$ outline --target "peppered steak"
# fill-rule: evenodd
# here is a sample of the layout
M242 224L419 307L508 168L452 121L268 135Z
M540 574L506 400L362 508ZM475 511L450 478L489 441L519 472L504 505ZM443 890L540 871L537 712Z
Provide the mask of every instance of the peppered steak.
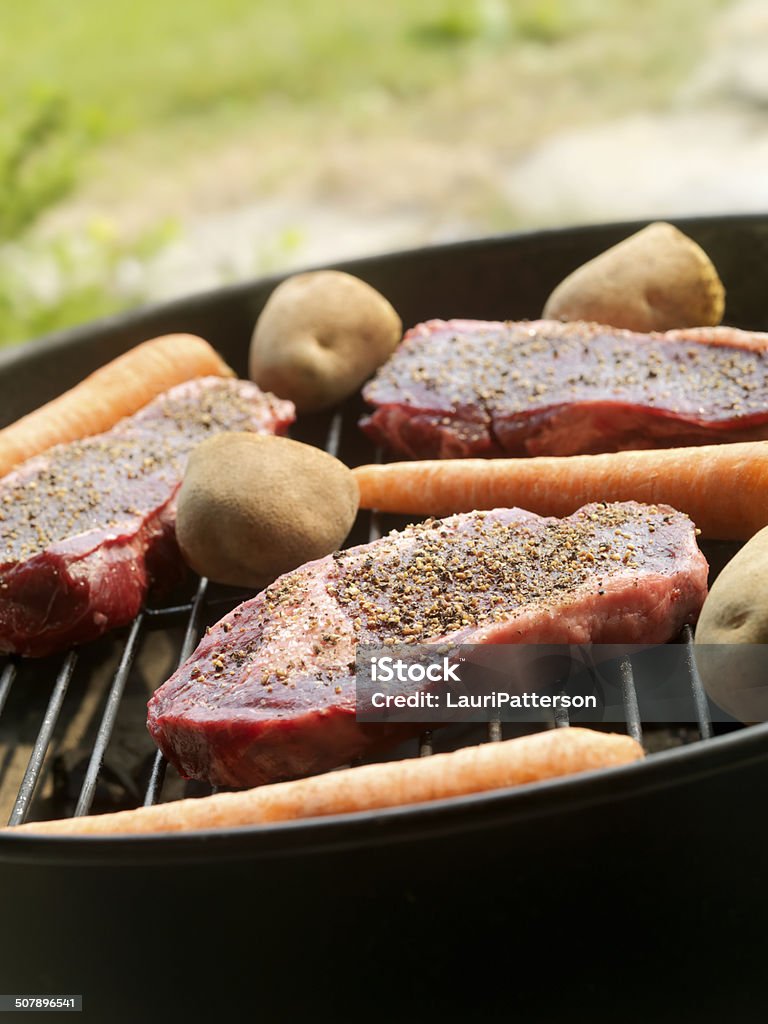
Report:
M82 441L59 445L24 463L0 480L0 534L4 543L0 555L0 651L33 656L44 655L93 638L132 619L140 610L151 583L166 584L178 578L183 568L174 535L175 499L190 450L211 433L232 429L268 433L281 432L294 419L294 405L264 393L248 382L209 376L178 385L108 431Z
M448 321L434 320L414 327L362 393L374 410L360 425L374 441L409 457L430 458L512 455L564 455L768 438L768 334L753 334L729 328L700 328L655 334L642 334L588 323Z
M706 593L707 563L696 545L692 521L669 507L632 503L588 505L566 519L543 518L517 508L475 512L427 522L313 562L286 575L213 626L188 661L158 690L149 703L148 728L165 755L184 775L226 785L255 785L330 769L390 740L394 726L356 722L354 664L357 643L649 643L666 641L696 619Z

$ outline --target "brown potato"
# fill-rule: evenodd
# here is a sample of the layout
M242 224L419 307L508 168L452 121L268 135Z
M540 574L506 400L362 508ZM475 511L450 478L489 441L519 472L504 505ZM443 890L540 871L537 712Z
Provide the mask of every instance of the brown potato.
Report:
M214 435L192 451L179 494L176 527L178 542L187 563L200 574L218 582L245 587L264 587L283 573L338 549L346 537L356 517L359 497L356 481L347 466L320 449L285 438L235 432Z
M591 321L641 332L700 326L714 326L720 323L724 311L725 291L714 266L704 251L691 239L668 223L658 222L650 225L576 269L555 288L545 304L543 316L548 319Z
M310 412L332 406L353 393L392 353L402 337L402 322L389 302L368 284L348 274L336 271L318 271L293 276L278 286L268 300L256 324L250 347L249 375L261 388L293 401L300 412Z
M768 528L763 528L747 543L725 567L715 581L704 604L695 635L695 655L704 688L714 702L729 714L744 722L768 720L768 600Z

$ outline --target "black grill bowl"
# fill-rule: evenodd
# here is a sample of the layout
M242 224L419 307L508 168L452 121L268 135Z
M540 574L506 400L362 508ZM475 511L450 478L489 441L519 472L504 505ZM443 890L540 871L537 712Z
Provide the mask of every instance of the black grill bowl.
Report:
M768 916L763 812L768 796L768 727L761 724L652 755L641 765L443 803L276 826L184 835L86 840L0 835L0 993L83 994L85 1019L101 1022L231 1020L250 1017L264 1021L569 1020L676 1021L689 1018L755 1020L762 1007L763 925ZM378 257L338 265L380 288L408 324L432 317L524 318L538 316L550 290L566 273L643 225L621 224L503 237ZM256 317L279 277L220 290L103 322L0 353L0 420L7 423L71 385L93 369L149 336L189 330L209 339L241 374L245 372L248 340ZM727 288L727 323L768 331L768 215L681 220L678 225L709 251Z

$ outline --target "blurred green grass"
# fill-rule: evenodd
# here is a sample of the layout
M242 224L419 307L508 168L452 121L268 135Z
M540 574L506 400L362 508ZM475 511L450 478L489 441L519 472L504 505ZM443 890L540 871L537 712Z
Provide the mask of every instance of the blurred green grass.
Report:
M28 0L4 6L0 47L3 87L0 103L0 173L16 160L20 138L54 104L58 112L57 126L0 181L0 242L25 247L30 227L48 210L104 171L100 153L125 153L125 178L137 194L153 174L152 162L138 158L132 139L148 139L165 159L183 161L187 152L210 150L244 123L261 125L260 145L306 132L308 111L313 121L306 155L322 162L317 142L325 128L344 126L369 138L382 130L457 135L457 156L460 160L462 127L477 114L488 121L489 131L518 142L533 130L548 131L579 118L591 119L664 103L695 60L712 13L724 5L722 0L611 0L391 0L387 3L295 0L134 0L128 4L83 0L65 6L58 0ZM141 294L115 294L108 279L123 254L133 255L136 238L119 245L111 238L105 255L103 280L83 280L71 256L53 253L59 283L44 296L0 255L0 344L141 301ZM386 110L372 117L367 105L349 100L378 92L387 96Z
M79 111L88 112L107 138L220 108L247 107L270 96L301 105L331 102L352 90L379 86L400 97L422 97L482 59L508 68L516 43L527 41L553 46L575 34L592 36L597 47L594 74L616 79L616 58L626 59L628 43L636 65L652 70L654 79L666 82L687 61L708 13L722 5L721 0L612 0L611 4L588 0L391 0L387 3L361 3L357 0L190 0L160 3L155 0L134 0L129 4L108 4L100 0L83 0L64 6L57 0L31 0L5 6L0 51L5 101L12 107L38 87L54 88Z

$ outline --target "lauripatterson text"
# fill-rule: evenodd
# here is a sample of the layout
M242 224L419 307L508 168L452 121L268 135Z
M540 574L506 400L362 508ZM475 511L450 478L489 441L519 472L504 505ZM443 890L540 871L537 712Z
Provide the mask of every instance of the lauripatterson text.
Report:
M388 694L381 692L372 692L369 699L371 706L376 709L391 708L458 709L501 708L590 709L597 709L597 698L592 695L572 695L561 694L549 695L526 692L520 693L511 693L504 691L497 691L480 695L444 693L444 694L425 691L420 691L410 694Z

